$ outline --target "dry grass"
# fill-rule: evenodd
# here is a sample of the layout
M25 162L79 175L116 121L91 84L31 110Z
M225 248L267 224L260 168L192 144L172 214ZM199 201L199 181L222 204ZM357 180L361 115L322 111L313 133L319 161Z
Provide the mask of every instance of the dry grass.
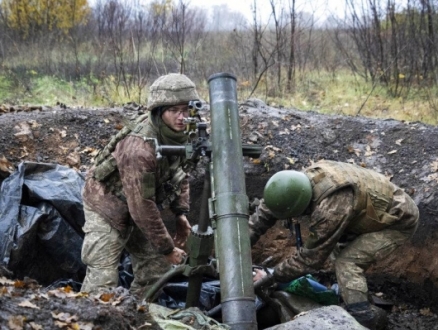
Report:
M411 89L409 93L403 97L394 98L389 96L384 86L374 86L348 73L337 73L335 77L331 74L308 74L297 84L296 93L281 97L264 97L258 94L259 98L263 99L270 105L296 108L303 110L313 110L321 113L354 116L359 115L368 117L385 119L389 118L406 121L419 121L434 125L438 124L438 90L435 88L424 90Z
M261 99L270 105L303 110L312 110L327 114L347 115L354 116L358 115L376 118L390 118L407 121L419 121L434 125L438 123L438 89L412 90L405 97L393 98L389 97L384 87L380 86L374 87L369 83L346 72L333 73L314 73L310 72L300 78L293 95L282 94L276 90L267 92L272 84L263 80L253 96ZM72 82L68 82L52 77L41 77L31 72L24 77L15 77L15 84L10 84L10 77L0 77L0 103L31 104L39 104L52 105L60 102L74 106L106 106L119 105L131 101L146 103L147 86L139 90L133 87L127 90L124 86L118 85L108 77L103 81L93 79ZM244 100L253 86L249 85L238 84L238 100ZM208 101L208 87L206 83L198 86L200 96Z

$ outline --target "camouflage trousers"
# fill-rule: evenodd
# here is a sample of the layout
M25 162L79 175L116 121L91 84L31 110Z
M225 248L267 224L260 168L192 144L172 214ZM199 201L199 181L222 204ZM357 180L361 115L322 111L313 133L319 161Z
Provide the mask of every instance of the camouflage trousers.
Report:
M341 296L346 304L350 304L367 301L368 299L368 288L364 272L368 269L370 265L385 258L397 248L407 241L415 232L418 225L419 214L418 209L413 200L403 192L399 191L397 195L394 199L390 213L399 216L399 220L393 225L381 231L366 233L358 236L348 244L341 250L337 248L332 255L335 259L335 269Z
M85 219L86 219L83 229L85 233L81 254L82 260L87 266L86 275L82 285L81 291L88 292L96 292L102 289L106 289L118 286L118 280L119 276L118 267L122 253L124 249L129 252L133 269L134 280L131 285L130 291L139 298L142 298L149 288L166 272L170 269L170 265L163 256L157 253L141 231L134 225L130 225L124 234L113 228L98 214L84 204Z

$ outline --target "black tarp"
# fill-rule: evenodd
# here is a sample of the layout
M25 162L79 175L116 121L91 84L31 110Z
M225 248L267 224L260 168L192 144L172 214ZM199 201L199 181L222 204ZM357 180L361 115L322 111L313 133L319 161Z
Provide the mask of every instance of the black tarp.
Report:
M84 178L82 174L70 168L61 165L27 162L19 164L18 169L2 182L0 193L0 262L4 263L19 279L25 276L33 278L42 284L49 284L61 278L69 278L81 281L84 275L85 267L80 258L83 236L82 227L84 223L84 218L81 193L84 183Z

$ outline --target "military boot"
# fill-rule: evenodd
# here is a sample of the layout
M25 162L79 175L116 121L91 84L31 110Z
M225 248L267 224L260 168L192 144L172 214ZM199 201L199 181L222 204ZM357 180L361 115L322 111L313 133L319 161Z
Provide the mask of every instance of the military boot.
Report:
M362 302L351 304L346 306L346 310L362 325L372 330L385 330L388 322L387 314L384 310L371 304L367 301Z

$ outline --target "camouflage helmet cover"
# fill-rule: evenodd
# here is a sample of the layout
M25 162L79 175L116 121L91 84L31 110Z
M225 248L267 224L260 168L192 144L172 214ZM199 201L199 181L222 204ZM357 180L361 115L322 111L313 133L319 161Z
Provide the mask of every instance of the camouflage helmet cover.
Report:
M310 203L312 196L312 187L309 178L304 173L292 170L284 170L278 172L271 177L266 184L264 190L264 202L271 212L279 219L286 219L292 217L301 215L306 209Z
M170 106L180 104L199 99L195 84L186 76L183 74L172 73L160 77L156 80L153 83L150 87L150 92L147 104L147 107L149 111L161 106Z

